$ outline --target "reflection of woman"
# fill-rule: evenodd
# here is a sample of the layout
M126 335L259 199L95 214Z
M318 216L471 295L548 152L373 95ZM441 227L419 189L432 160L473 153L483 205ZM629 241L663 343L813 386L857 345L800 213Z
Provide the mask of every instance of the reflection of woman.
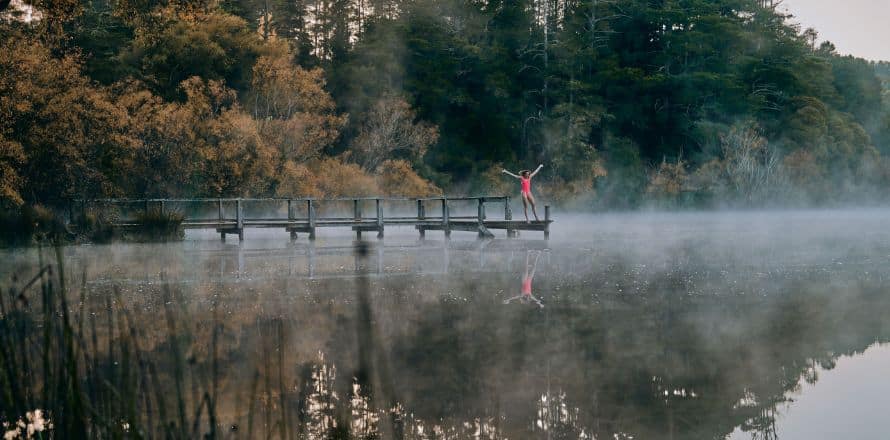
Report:
M523 303L529 303L533 302L540 307L545 307L539 299L532 295L532 283L536 269L537 262L541 252L529 250L526 255L525 272L522 279L521 294L503 301L506 304L518 299ZM532 254L534 254L534 260L530 259Z

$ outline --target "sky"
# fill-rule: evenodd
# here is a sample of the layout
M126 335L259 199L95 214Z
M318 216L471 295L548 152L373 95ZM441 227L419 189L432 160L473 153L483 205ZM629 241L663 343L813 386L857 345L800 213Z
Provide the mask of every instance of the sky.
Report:
M800 23L803 29L811 27L819 31L820 41L828 40L834 43L839 53L852 55L872 60L883 60L890 61L890 6L890 0L784 0L780 7L792 13L795 17L792 21Z

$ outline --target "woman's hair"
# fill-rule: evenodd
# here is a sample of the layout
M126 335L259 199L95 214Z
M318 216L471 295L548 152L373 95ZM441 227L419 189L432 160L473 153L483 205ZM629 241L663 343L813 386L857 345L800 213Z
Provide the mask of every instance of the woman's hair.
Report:
M530 171L528 170L523 170L519 172L522 177L528 177L530 173Z

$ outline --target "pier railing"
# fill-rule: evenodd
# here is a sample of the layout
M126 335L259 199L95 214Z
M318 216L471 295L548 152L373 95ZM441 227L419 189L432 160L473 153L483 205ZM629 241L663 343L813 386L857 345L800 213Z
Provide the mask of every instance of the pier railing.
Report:
M360 239L363 232L375 232L382 239L386 225L414 226L423 238L428 230L442 230L447 238L454 231L476 232L481 237L493 237L491 230L505 230L509 238L523 230L544 232L545 237L549 237L550 207L544 206L544 220L530 222L513 220L510 196L482 196L477 197L434 197L418 198L396 197L366 197L321 199L311 198L214 198L168 199L97 199L76 201L73 208L103 216L116 228L138 228L144 226L139 218L147 218L149 213L165 215L174 212L182 216L181 227L185 229L215 229L224 241L227 234L235 234L243 241L245 228L281 228L289 232L292 239L296 239L298 233L306 233L314 240L318 228L333 227L350 227Z

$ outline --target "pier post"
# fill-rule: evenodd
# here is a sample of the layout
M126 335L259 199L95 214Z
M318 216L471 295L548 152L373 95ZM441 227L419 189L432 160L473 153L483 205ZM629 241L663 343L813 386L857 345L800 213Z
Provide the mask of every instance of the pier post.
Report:
M478 235L480 239L485 237L483 232L484 228L485 211L484 202L484 198L479 198L477 206L477 214L479 227L479 231Z
M510 198L508 195L505 199L505 221L506 225L507 237L510 238L515 237L515 232L512 228L511 224L512 220L512 212L510 204Z
M425 211L424 202L422 199L418 199L417 202L418 221L422 223L425 219ZM425 238L425 229L422 224L418 224L418 228L421 239Z
M381 276L384 272L385 265L384 264L384 246L378 243L376 247L377 261L377 274Z
M159 203L159 213L162 217L164 215L165 209L165 201L163 198Z
M291 224L294 218L293 201L292 199L287 199L287 212L288 226L291 227L294 226ZM290 234L290 238L293 243L297 238L297 231L291 230Z
M239 241L244 241L243 224L243 218L242 201L239 197L236 202L236 218L237 232L239 237Z
M218 218L219 224L218 222L220 233L222 243L225 242L225 238L226 234L224 231L225 225L223 224L224 218L224 213L223 202L221 198L217 200L218 204Z
M315 207L312 199L307 201L308 214L309 222L309 239L313 242L316 238L316 214Z
M307 251L308 255L308 274L310 278L314 278L315 276L316 259L315 256L315 247L314 243L311 243Z
M354 220L357 225L361 226L362 219L361 204L359 199L353 200L354 204ZM360 240L362 235L362 231L361 231L360 227L356 229L356 238Z
M378 233L377 236L378 239L382 239L384 236L384 229L383 214L382 207L380 199L376 199L376 220Z
M550 207L549 205L545 205L545 224L544 233L545 239L549 239L550 233L550 222L551 216L550 211Z
M444 234L446 238L450 238L451 233L450 226L450 219L449 208L447 198L442 198L442 221Z

